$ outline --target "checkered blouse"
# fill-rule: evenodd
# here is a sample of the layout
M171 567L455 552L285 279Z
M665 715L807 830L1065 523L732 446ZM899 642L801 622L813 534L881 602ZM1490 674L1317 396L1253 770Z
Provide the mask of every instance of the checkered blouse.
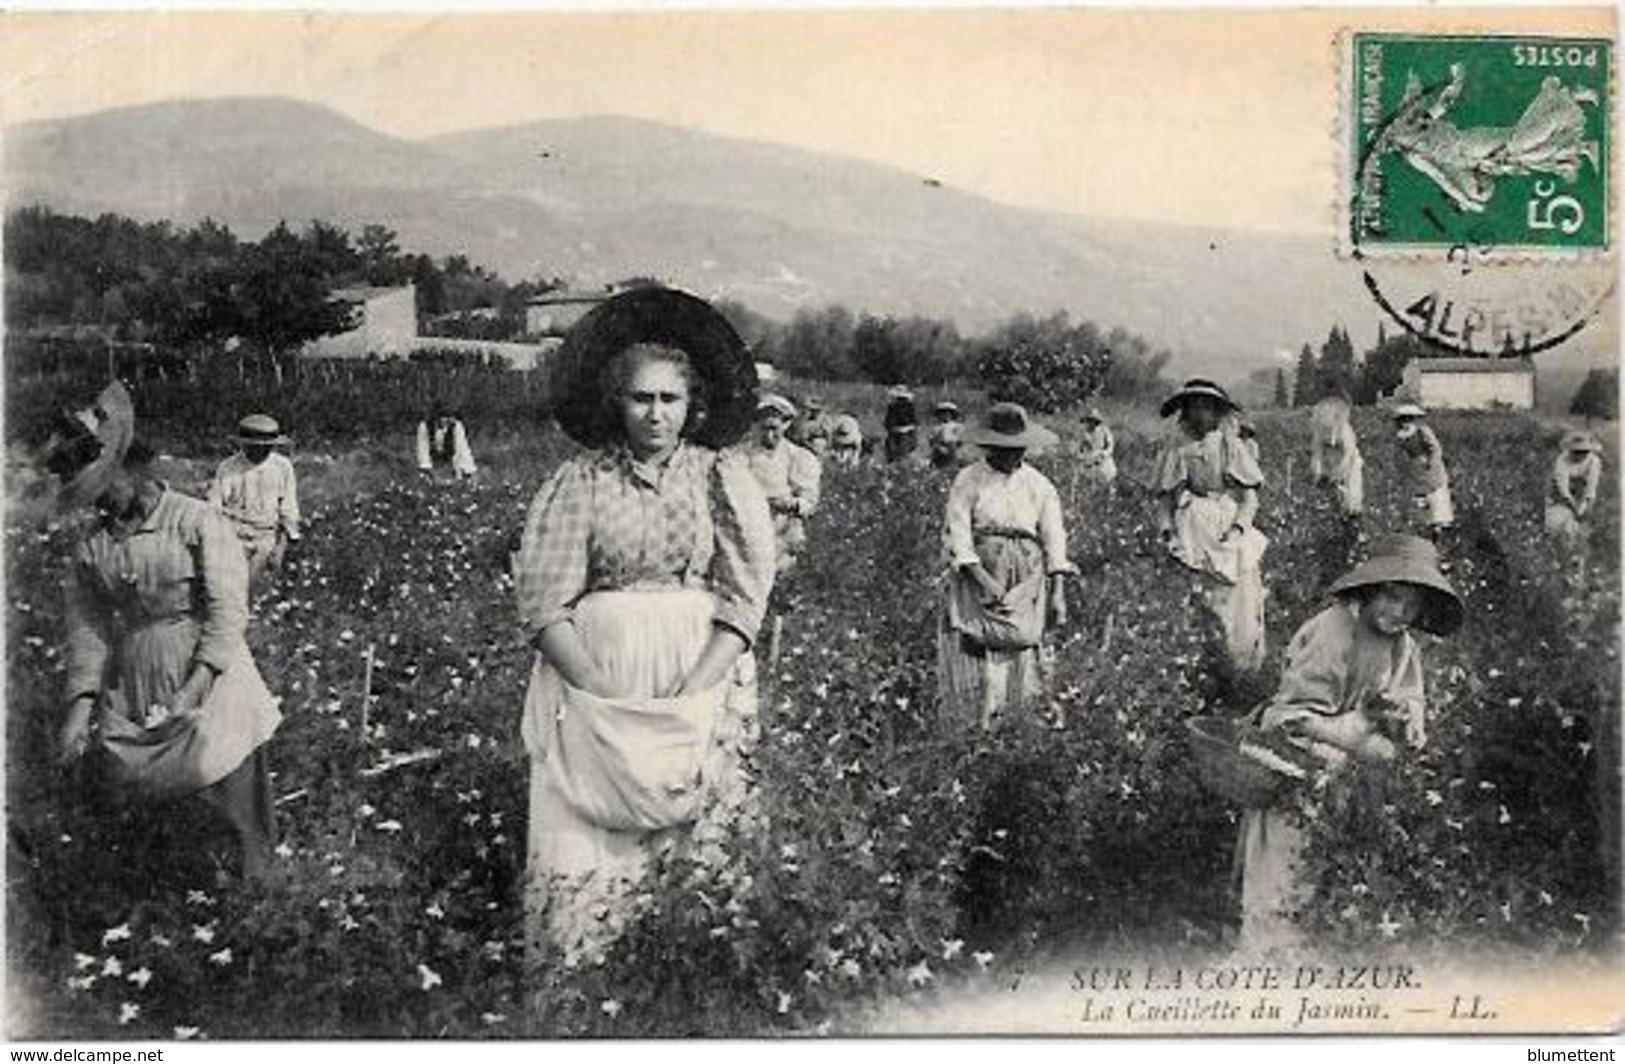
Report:
M575 603L590 591L644 586L688 586L709 588L716 600L714 620L753 643L765 612L775 570L774 530L767 503L745 460L739 455L681 443L664 468L638 463L623 446L568 459L531 502L515 574L521 624L531 639L551 625L570 619Z

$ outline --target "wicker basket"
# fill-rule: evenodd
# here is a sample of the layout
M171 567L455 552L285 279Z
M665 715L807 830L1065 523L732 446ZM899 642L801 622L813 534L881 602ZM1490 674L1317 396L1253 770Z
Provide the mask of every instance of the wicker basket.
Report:
M1208 789L1241 806L1258 809L1279 804L1288 792L1308 778L1311 768L1304 754L1296 757L1268 740L1256 727L1237 719L1205 716L1186 720L1188 740L1201 782Z

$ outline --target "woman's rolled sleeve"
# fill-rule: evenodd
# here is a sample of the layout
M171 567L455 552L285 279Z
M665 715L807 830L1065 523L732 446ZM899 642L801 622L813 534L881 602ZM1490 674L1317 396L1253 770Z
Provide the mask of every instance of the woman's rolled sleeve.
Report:
M586 591L592 496L590 469L584 461L574 460L564 464L534 498L528 512L517 561L515 579L520 622L527 640L534 640L544 629L571 618L575 601Z
M980 465L970 465L960 471L951 486L946 504L945 521L945 537L951 565L957 569L980 564L980 558L975 548L972 527L973 510L982 475Z
M1062 509L1058 493L1048 478L1042 478L1038 486L1038 527L1044 551L1047 575L1076 572L1076 568L1067 558L1067 540Z
M86 565L81 559L74 566L64 586L67 653L66 657L67 699L71 701L83 695L96 696L100 694L110 650L106 616L91 592Z
M768 504L746 461L738 455L728 454L717 457L710 485L710 507L715 533L715 547L711 570L711 589L716 601L714 622L738 633L749 644L754 644L765 614L776 567L774 527Z
M213 510L203 510L194 535L198 568L203 584L204 614L194 661L208 666L217 673L222 673L233 660L247 653L245 636L248 620L248 597L249 569L241 544L228 520Z

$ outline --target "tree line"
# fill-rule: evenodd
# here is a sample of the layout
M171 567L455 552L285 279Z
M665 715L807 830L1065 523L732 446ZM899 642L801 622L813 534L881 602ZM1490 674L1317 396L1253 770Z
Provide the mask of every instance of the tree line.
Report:
M7 214L5 313L8 328L25 335L67 327L89 328L99 337L206 356L228 350L278 361L312 339L351 327L352 310L332 294L343 287L416 285L419 334L490 340L524 339L526 301L564 284L556 278L511 283L460 254L438 259L402 250L394 231L370 223L357 235L319 219L297 232L282 221L258 241L245 241L212 219L187 227L165 221L141 222L111 214L90 219L30 206ZM759 359L802 378L916 385L980 384L994 396L1048 411L1072 405L1099 394L1141 398L1162 391L1169 354L1133 333L1060 314L1016 313L979 336L963 336L952 321L922 316L877 316L834 305L800 311L783 324L736 302L720 303ZM630 277L620 287L659 283L652 277Z

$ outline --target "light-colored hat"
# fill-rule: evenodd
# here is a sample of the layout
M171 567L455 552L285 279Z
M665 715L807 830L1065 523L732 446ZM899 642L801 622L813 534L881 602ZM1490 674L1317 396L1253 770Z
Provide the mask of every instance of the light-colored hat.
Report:
M1104 422L1104 419L1098 407L1091 404L1085 408L1080 417L1080 421L1085 422Z
M241 419L234 440L240 444L277 446L290 444L289 438L282 434L278 422L272 417L262 414L251 414Z
M1026 411L1020 404L1006 402L994 404L988 411L984 421L967 435L967 442L984 447L1015 449L1029 449L1052 445L1057 439L1054 433L1031 420Z
M1447 636L1459 628L1464 616L1464 602L1439 568L1437 550L1431 541L1413 535L1396 534L1384 538L1373 544L1369 558L1332 583L1327 593L1334 595L1365 587L1389 583L1402 583L1417 586L1424 591L1423 605L1417 622L1419 627L1436 635Z
M63 506L83 505L100 495L122 462L134 436L134 413L132 401L122 382L114 381L105 388L90 407L73 411L64 411L58 415L55 430L44 446L42 456L46 468L60 480L58 499Z
M1394 408L1391 415L1394 420L1421 419L1426 417L1426 411L1420 405L1413 403L1402 403Z
M548 388L553 415L566 435L583 447L606 447L624 435L618 412L604 397L605 371L615 355L632 346L644 343L673 347L688 354L704 419L693 428L695 441L716 449L736 442L748 432L755 419L758 378L754 358L728 319L703 299L675 289L651 286L628 289L598 304L571 328L553 359Z
M1231 410L1240 410L1239 406L1222 387L1211 381L1200 378L1191 378L1173 395L1163 402L1160 409L1161 416L1167 417L1180 410L1191 400L1200 397L1210 398Z
M858 420L851 415L842 415L835 419L832 431L832 439L834 443L842 445L861 445L862 439L862 432Z
M1592 453L1600 453L1602 449L1600 442L1589 433L1579 430L1570 430L1563 435L1562 442L1562 449L1569 452Z
M757 404L757 416L759 417L770 412L778 414L787 420L793 420L796 415L796 406L786 398L778 394L768 393L760 397Z
M914 400L914 393L905 385L900 384L891 386L886 393L888 399L900 399L910 401Z
M949 413L957 415L960 413L960 407L954 401L947 399L943 399L936 403L933 409L935 413Z
M803 407L809 412L817 412L823 410L823 404L821 398L815 395L809 395L803 398Z

